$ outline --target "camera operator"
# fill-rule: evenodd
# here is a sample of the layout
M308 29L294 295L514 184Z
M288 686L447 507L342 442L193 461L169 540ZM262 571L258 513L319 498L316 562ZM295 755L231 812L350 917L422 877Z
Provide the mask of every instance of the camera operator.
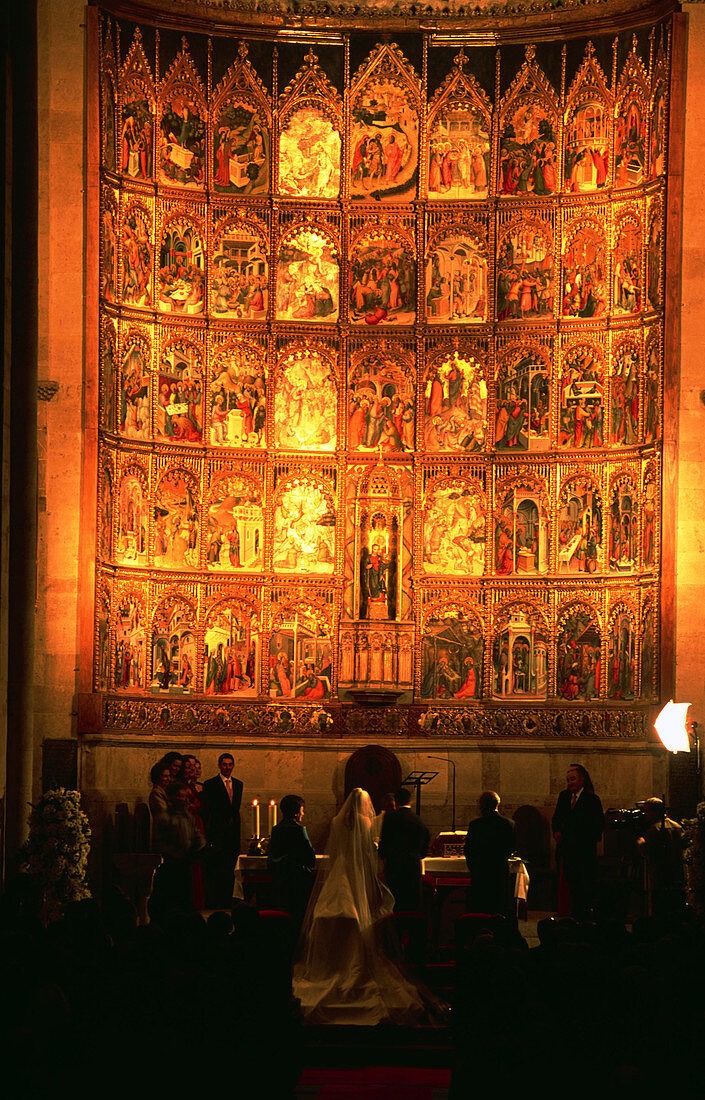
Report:
M643 819L643 835L637 839L637 850L646 861L649 903L649 914L658 917L672 917L681 913L685 904L683 857L683 832L681 826L667 816L663 799L650 797L644 804Z

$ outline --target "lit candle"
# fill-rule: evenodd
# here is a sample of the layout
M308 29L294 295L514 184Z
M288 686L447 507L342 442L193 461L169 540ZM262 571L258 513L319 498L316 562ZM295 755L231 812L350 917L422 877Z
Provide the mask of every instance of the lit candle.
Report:
M253 836L258 839L260 835L260 806L258 800L254 799L252 803L253 815Z
M270 837L274 827L277 823L277 805L275 800L270 800L268 810L268 830Z

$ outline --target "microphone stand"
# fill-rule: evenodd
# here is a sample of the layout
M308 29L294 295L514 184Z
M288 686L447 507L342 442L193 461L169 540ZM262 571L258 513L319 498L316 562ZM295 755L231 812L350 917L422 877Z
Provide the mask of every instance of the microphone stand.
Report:
M428 755L427 758L441 761L452 767L453 770L452 775L452 832L456 832L456 763L449 758Z

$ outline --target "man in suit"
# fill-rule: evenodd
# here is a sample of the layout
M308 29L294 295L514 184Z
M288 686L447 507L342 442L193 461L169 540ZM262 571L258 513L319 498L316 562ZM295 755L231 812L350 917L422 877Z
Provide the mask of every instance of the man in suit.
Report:
M604 815L601 801L594 791L593 785L587 770L580 764L571 764L567 771L567 789L560 793L552 821L553 832L556 840L556 855L559 868L570 895L571 914L579 921L590 918L595 901L597 870L597 855L596 848L604 828Z
M203 817L208 850L207 854L206 901L209 908L231 908L233 895L234 869L240 850L240 810L243 788L242 782L232 776L235 761L231 753L220 754L218 761L219 774L204 783L201 797Z
M305 806L304 799L297 795L287 795L280 802L282 821L274 827L271 834L267 860L268 869L272 877L273 891L276 903L280 908L290 913L297 927L300 928L314 882L316 862L314 850L303 822Z
M472 912L505 915L509 913L510 899L508 859L514 848L514 823L498 813L500 801L498 794L490 790L480 795L479 804L480 816L469 823L464 849L465 857L471 877L471 884L469 892L469 907Z
M422 903L422 874L421 861L427 854L430 837L428 829L423 822L411 809L411 792L402 787L395 795L397 809L385 812L379 844L379 854L384 862L385 880L395 899L395 911L420 911Z

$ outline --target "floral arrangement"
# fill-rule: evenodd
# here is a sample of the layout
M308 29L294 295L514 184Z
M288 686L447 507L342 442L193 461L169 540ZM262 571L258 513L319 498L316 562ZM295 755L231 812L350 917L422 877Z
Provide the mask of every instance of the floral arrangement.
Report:
M70 903L91 897L86 880L87 866L91 835L89 822L80 805L79 791L58 788L49 791L33 806L29 821L29 836L22 849L22 857L29 872L37 877L45 897L45 913L49 920L58 919Z
M311 725L318 731L324 733L330 729L334 723L333 717L322 707L312 712L310 719Z
M690 906L700 919L705 918L705 802L700 802L697 807L695 818L684 821L685 843L684 862L687 899Z

